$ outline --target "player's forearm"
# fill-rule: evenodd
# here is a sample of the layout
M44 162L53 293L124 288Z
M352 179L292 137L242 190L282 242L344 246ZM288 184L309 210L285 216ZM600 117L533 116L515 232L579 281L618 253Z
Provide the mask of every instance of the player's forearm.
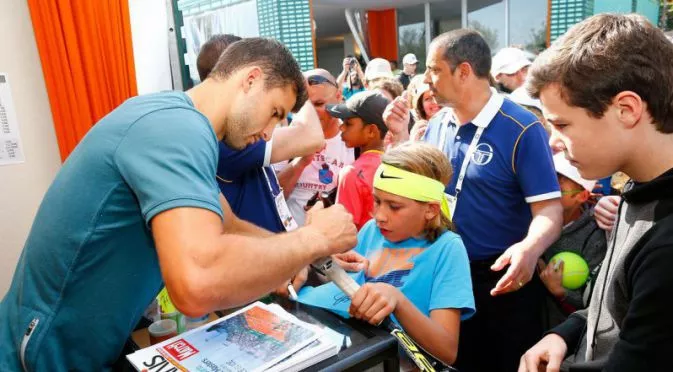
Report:
M236 235L224 234L206 247L194 248L194 253L188 262L183 262L182 279L169 288L178 308L187 315L196 316L220 309L230 308L243 305L263 296L278 287L307 265L327 253L327 242L324 236L310 227L304 227L292 232L274 235L267 238L259 238Z
M424 349L447 365L452 365L455 361L458 349L458 339L459 329L447 331L444 327L423 314L403 294L394 313L395 317L399 321L406 333Z
M274 235L273 233L263 228L253 224L247 221L237 218L235 222L229 227L228 233L233 233L247 236L256 237L269 237Z

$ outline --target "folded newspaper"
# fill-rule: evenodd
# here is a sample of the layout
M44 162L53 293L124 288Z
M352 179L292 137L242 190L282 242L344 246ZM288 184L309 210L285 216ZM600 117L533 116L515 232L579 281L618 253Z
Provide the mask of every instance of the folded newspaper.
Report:
M187 371L210 372L230 372L266 371L283 372L298 371L337 354L339 346L334 340L334 331L307 323L296 318L280 307L256 302L225 317L162 342L127 355L127 359L138 371L149 372L168 372Z

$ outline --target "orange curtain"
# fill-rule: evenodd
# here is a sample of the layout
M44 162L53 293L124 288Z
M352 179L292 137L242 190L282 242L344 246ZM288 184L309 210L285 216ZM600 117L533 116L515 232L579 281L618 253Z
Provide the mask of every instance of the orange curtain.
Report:
M371 58L375 58L379 57L389 60L397 61L398 57L398 48L397 31L396 12L395 8L390 10L370 11L367 12L367 17L369 40Z
M94 124L126 99L137 94L131 35L128 0L28 0L35 36L40 57L62 161L66 159L77 144Z

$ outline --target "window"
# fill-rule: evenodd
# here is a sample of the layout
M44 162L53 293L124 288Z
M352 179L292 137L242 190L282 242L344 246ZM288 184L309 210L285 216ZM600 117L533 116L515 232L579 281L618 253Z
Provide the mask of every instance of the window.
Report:
M452 30L461 28L461 12L460 1L452 0L446 0L439 2L430 2L430 11L432 35L433 38L441 34Z
M504 1L467 1L468 11L468 27L478 30L486 40L490 47L493 55L500 49L507 46L507 42L505 38L505 5Z
M510 40L509 44L514 45L535 53L539 52L546 48L547 18L547 2L543 0L509 0L509 10L510 19L509 23L510 29L509 36Z
M426 54L424 12L424 4L415 6L407 7L397 9L399 54L398 58L400 69L402 69L402 59L405 54L410 53L415 54L419 62L416 73L423 73L425 66Z

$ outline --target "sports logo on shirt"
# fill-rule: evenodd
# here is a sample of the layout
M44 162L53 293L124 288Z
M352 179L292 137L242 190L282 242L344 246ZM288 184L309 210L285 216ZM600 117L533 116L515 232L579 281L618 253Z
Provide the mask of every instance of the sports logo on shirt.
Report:
M486 143L478 144L474 153L472 157L472 162L478 165L486 165L492 160L493 156L493 150L492 146Z
M424 250L423 248L384 248L375 254L370 261L370 264L365 276L367 282L382 282L387 283L399 288L404 284L404 281L414 267L414 263L413 258Z
M324 184L330 184L333 182L334 174L330 169L329 165L327 163L323 163L318 173L319 173L319 181Z

